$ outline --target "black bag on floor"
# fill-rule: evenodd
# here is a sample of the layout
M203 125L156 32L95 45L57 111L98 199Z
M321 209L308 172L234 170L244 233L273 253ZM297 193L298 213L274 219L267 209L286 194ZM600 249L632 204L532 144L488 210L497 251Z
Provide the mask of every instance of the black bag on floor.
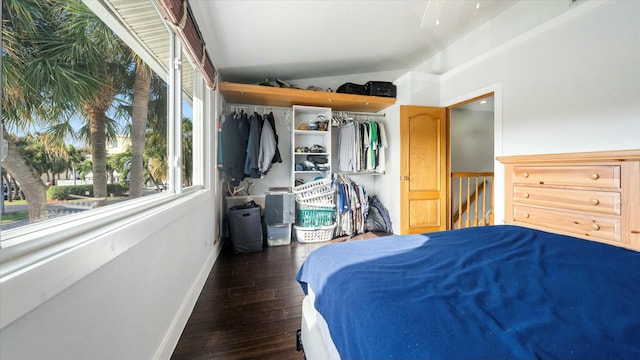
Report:
M263 251L263 230L261 218L261 206L252 201L243 205L233 206L229 211L230 238L232 247L235 253L246 253Z
M393 233L392 225L388 211L376 196L371 196L367 198L369 203L369 208L365 222L366 229L367 231Z

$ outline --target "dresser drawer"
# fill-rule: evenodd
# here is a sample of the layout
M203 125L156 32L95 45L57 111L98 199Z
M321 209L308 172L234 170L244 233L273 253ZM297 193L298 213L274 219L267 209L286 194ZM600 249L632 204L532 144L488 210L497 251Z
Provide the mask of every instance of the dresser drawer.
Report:
M593 212L615 215L620 215L620 193L615 191L577 190L540 187L518 186L513 186L514 191L513 196L515 204L532 205Z
M616 165L598 165L596 166L517 166L513 168L512 175L514 184L529 184L559 186L569 186L620 189L620 166Z
M517 223L527 224L539 227L543 226L547 228L551 231L555 230L573 234L580 237L597 239L615 242L621 242L620 219L615 217L595 216L566 212L558 210L538 208L519 205L514 205L513 220Z

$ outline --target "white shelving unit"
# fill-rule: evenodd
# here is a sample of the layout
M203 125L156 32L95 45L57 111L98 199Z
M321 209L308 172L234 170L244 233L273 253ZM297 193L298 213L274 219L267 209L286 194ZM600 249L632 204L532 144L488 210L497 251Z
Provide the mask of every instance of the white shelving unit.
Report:
M293 105L293 124L291 144L292 157L291 182L291 187L295 186L296 178L306 182L312 181L319 177L329 178L332 170L331 167L332 162L331 155L331 124L330 124L332 113L330 108L309 106L303 106ZM296 171L296 164L302 164L306 160L308 155L319 155L326 156L328 161L329 166L325 171L311 170ZM309 124L322 120L327 121L327 125L326 130L299 130L302 124ZM314 145L322 145L326 152L297 151L295 149L304 148L312 149Z

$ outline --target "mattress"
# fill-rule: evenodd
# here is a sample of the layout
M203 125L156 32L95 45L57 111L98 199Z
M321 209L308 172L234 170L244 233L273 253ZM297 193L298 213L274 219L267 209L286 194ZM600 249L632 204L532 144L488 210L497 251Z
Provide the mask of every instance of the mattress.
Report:
M513 226L502 225L419 235L393 236L369 240L326 245L311 253L299 271L297 278L306 294L303 306L303 342L307 359L422 359L551 358L576 359L640 358L640 253L590 241Z
M312 289L308 287L308 294L303 298L302 313L301 338L304 345L305 356L306 360L336 360L341 358L331 338L327 324L323 317L314 307L315 295Z

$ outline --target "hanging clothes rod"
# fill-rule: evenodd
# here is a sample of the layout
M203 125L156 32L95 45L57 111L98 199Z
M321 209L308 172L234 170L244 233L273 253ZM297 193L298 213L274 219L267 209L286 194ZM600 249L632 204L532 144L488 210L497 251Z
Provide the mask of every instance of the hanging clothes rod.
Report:
M336 111L335 110L334 115L339 116L348 115L364 117L386 117L386 113L380 114L373 113L359 112L350 112L340 111Z
M281 110L291 110L291 108L285 107L270 106L258 105L250 105L230 104L226 104L225 108L228 109L254 109L254 111L257 111L257 109L261 109L266 110L266 109Z

